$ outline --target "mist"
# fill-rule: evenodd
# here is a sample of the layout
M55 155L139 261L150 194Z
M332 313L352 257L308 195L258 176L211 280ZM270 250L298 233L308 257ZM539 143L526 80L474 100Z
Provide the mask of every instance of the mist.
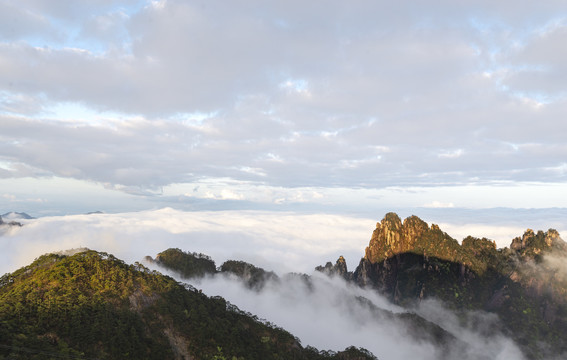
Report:
M455 337L454 342L437 344L433 340L433 336L423 333L417 339L415 333L428 329L411 329L407 323L395 318L391 318L373 310L375 308L401 314L409 311L391 303L375 291L354 286L339 277L330 277L318 272L312 272L309 283L301 276L287 274L277 280L268 280L260 290L249 288L243 280L231 274L223 273L196 279L183 279L176 274L154 265L156 269L172 276L201 290L209 296L221 296L239 308L288 331L298 337L303 346L313 346L320 350L342 351L349 346L364 347L380 359L402 360L410 358L424 360L453 359L476 360L484 359L519 360L525 359L515 342L503 335L496 315L480 312L465 313L467 321L463 322L461 318L438 302L431 300L420 303L412 312L436 324Z

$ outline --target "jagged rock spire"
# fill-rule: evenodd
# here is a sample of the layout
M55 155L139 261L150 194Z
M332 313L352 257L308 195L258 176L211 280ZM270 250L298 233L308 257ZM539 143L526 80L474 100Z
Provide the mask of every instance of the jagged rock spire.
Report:
M319 271L328 275L337 275L342 277L348 279L352 277L352 273L348 272L347 266L345 258L341 254L336 262L334 266L330 261L325 264L325 266L317 266L314 270Z

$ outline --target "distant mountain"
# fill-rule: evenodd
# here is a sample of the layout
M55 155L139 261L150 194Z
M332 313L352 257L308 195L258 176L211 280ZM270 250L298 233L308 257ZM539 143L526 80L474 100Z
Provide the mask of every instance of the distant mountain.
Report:
M530 359L539 359L567 353L567 268L564 264L567 259L567 245L553 228L545 232L528 229L523 236L513 239L510 248L498 249L493 241L468 236L460 244L434 224L430 226L415 215L402 221L395 213L389 213L377 224L363 258L353 273L348 273L338 260L334 266L330 263L318 270L338 274L363 287L372 288L387 296L395 304L410 307L427 298L439 299L457 311L481 310L497 314L503 323L506 331L521 347Z
M0 227L6 228L9 227L15 226L22 227L23 225L22 223L14 221L5 222L2 217L1 215L0 217Z
M70 255L50 254L42 256L28 266L0 277L0 359L35 359L58 358L87 359L191 359L241 360L246 359L364 360L376 358L365 350L352 347L337 353L316 350L310 347L304 348L294 336L282 329L261 322L219 297L208 297L190 286L184 286L171 278L150 270L139 264L129 265L109 254L89 250Z
M10 212L3 214L0 216L6 220L26 220L35 219L35 218L24 212Z

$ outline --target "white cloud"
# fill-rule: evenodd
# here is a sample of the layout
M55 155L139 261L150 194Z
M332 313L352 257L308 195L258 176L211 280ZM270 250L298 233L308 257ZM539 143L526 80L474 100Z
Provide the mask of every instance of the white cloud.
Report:
M2 197L10 201L16 201L16 196L12 194L3 194Z
M86 247L111 253L130 262L138 261L147 255L153 255L170 247L178 247L186 250L206 253L221 261L231 258L241 258L281 272L290 271L309 272L316 266L342 254L348 259L351 268L357 264L369 239L375 221L370 219L333 215L301 215L283 212L241 211L182 212L167 208L162 210L131 213L92 215L82 215L40 218L3 236L0 241L1 259L0 273L4 273L25 265L44 253L72 248Z
M278 325L298 336L304 346L310 345L318 348L339 351L353 345L366 348L380 358L397 359L406 359L419 353L419 359L438 359L439 355L431 344L417 342L406 337L404 328L386 319L377 319L364 305L356 302L355 295L369 297L382 306L398 312L402 310L389 304L377 294L348 286L339 279L328 279L314 274L313 287L309 287L300 279L282 279L282 283L269 283L266 288L257 293L244 287L237 279L218 276L212 279L205 279L192 283L209 295L220 295L240 308Z
M514 225L516 226L478 224L472 223L462 225L446 223L442 221L439 225L442 229L460 242L464 237L471 236L481 238L485 237L490 239L496 241L497 247L500 248L509 247L513 239L518 236L521 236L529 226L527 225Z
M438 201L434 201L430 203L424 205L424 207L437 208L451 208L455 207L453 203L452 202L446 203L440 202Z
M463 149L457 149L455 150L454 150L443 152L439 154L438 153L438 157L443 158L448 158L450 159L457 158L461 157L464 153Z
M488 337L482 330L468 325L462 321L463 316L475 319L486 328L493 328L497 321L496 317L481 312L466 314L462 314L460 318L437 302L431 301L422 302L419 306L411 310L439 325L458 339L466 343L468 347L464 348L457 344L447 344L439 345L427 340L427 334L422 334L422 340L416 340L409 335L408 324L385 317L372 311L360 298L366 299L379 309L383 309L397 314L407 311L388 302L379 293L349 285L339 278L329 278L321 274L313 273L309 287L303 279L294 277L282 277L279 282L270 281L260 290L250 290L236 277L221 275L201 279L181 280L187 282L211 296L221 296L240 308L285 329L298 337L304 346L311 345L321 349L339 351L353 345L365 348L381 359L404 359L413 358L423 360L460 358L465 359L474 359L485 358L506 360L510 359L519 360L524 358L518 347L512 340L497 332Z
M243 200L244 196L241 194L239 194L227 189L223 189L219 195L214 194L210 192L205 193L205 198L215 199L228 200Z
M365 1L347 5L337 1L307 5L292 1L269 5L257 0L222 4L200 4L176 0L153 2L118 1L50 2L26 0L17 9L5 2L0 4L12 20L3 22L0 41L0 161L21 164L17 169L0 170L2 178L51 175L111 184L117 189L155 190L166 185L206 179L229 178L272 187L372 188L526 181L565 182L566 173L548 170L563 165L567 150L563 145L567 124L563 119L567 104L561 79L565 78L565 13L559 2L548 2L544 5L481 2L457 5L442 1L427 1L409 8L403 3L391 5ZM505 144L538 144L537 152L524 148L512 153ZM184 119L187 114L198 114L194 120Z
M165 208L160 210L113 214L64 216L39 218L1 238L0 273L12 271L46 252L86 246L97 250L109 252L130 262L137 261L147 255L154 255L168 247L178 247L185 250L207 253L219 261L234 258L245 260L278 272L296 271L309 273L314 267L336 259L340 255L345 256L350 270L354 270L363 255L377 221L381 219L384 213L363 217L325 214L304 214L276 211L192 211L186 212ZM441 229L459 241L469 235L496 240L499 247L509 246L513 238L522 234L526 228L541 229L555 228L561 233L567 233L567 226L564 222L564 213L547 210L510 212L493 210L452 209L443 214L444 209L422 209L425 215L418 213L400 213L401 218L416 214L430 223L438 223Z
M567 94L559 79L565 75L567 71L567 51L559 45L567 40L567 17L564 17L562 22L556 22L551 26L545 26L539 31L534 33L527 43L511 53L509 59L515 66L516 71L510 73L509 77L504 81L507 85L523 93L547 95L551 97L558 95L565 97Z

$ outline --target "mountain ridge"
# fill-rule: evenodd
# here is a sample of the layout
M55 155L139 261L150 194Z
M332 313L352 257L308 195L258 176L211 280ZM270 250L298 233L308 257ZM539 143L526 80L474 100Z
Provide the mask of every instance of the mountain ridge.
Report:
M319 351L311 347L302 347L298 339L283 329L263 323L219 297L208 297L193 287L180 284L172 278L151 270L138 263L129 265L107 253L89 250L69 253L74 255L51 254L43 255L27 266L0 277L0 358L15 359L41 359L46 356L84 359L190 359L241 360L245 359L366 360L377 359L364 349L350 347L340 352Z
M4 219L13 220L28 220L35 219L35 218L24 212L18 212L10 211L12 212L8 212L1 215Z
M567 343L562 336L567 329L567 281L564 273L552 266L547 259L553 256L567 258L567 245L556 230L550 229L546 232L527 229L522 237L515 237L509 247L497 249L495 242L485 238L466 237L460 244L434 224L430 226L416 216L408 217L402 222L396 213L388 213L376 226L364 255L351 277L352 281L360 286L373 288L385 295L394 303L405 306L410 306L428 298L438 298L455 310L481 310L497 314L503 321L508 332L531 358L536 359L567 351ZM550 346L552 350L544 348L543 342Z

